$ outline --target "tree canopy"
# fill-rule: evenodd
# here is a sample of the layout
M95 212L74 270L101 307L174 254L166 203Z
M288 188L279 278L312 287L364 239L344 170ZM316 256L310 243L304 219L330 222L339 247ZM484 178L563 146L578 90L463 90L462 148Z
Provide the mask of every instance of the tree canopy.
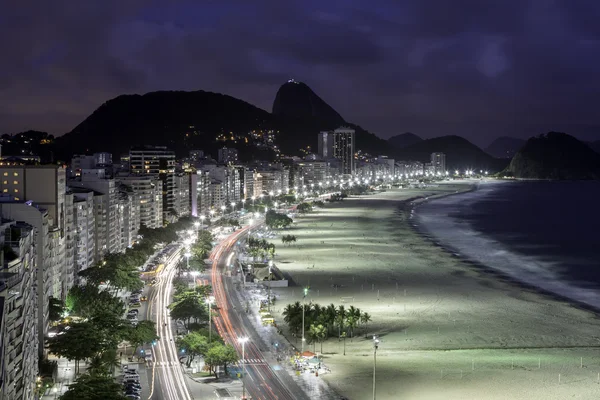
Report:
M285 214L279 213L272 210L269 210L266 215L265 220L266 225L270 228L275 229L279 229L286 228L292 224L293 220Z
M58 398L64 400L127 400L127 398L123 395L122 386L115 382L114 378L111 376L84 374L77 379L77 381L69 385L69 389L65 393Z

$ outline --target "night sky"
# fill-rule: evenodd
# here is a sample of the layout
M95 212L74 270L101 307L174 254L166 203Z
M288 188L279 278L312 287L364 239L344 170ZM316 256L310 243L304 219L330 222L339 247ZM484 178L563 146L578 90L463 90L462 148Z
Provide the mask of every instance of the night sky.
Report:
M124 93L142 93L158 90L211 90L237 97L270 111L278 87L291 77L304 82L346 118L385 138L408 130L425 138L458 133L483 146L499 135L527 137L551 130L561 130L587 140L600 138L600 2L591 0L445 0L347 0L335 1L247 0L139 1L135 0L69 1L3 1L0 7L0 134L35 129L60 134L70 130L108 99Z

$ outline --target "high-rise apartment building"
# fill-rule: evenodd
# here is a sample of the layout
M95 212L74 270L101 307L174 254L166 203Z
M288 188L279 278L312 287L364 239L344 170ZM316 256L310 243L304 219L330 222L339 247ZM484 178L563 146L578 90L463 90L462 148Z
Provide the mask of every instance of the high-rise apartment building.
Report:
M139 211L139 216L140 224L148 228L153 229L163 227L163 208L162 181L156 177L150 176L125 176L117 178L120 183L131 188L138 197L140 206Z
M430 160L433 167L435 173L445 174L446 170L446 157L444 153L438 152L434 152L436 153L431 153L431 158Z
M0 200L0 210L2 218L15 221L22 221L32 226L34 234L33 238L35 249L35 259L37 294L37 316L38 352L40 356L44 353L43 343L49 327L49 297L60 298L60 293L56 297L54 292L55 276L61 276L61 268L56 268L55 261L56 252L51 249L53 238L57 230L50 225L51 219L47 210L32 202L22 203L3 196Z
M323 131L318 134L318 155L321 159L326 160L334 157L333 151L334 141L334 133L327 131Z
M168 214L171 210L175 211L174 181L175 167L175 153L162 146L145 146L131 149L129 155L130 174L137 176L149 176L158 177L162 182L162 194L163 198L162 203L164 215Z
M36 281L36 252L33 227L23 222L9 222L3 221L0 226L0 244L2 248L0 260L2 264L0 271L0 379L0 399L8 399L13 400L22 399L29 400L35 398L36 380L38 373L38 343Z
M355 166L354 154L355 152L355 132L352 128L341 127L333 131L334 135L333 156L341 161L341 174L346 175L350 175L354 174Z

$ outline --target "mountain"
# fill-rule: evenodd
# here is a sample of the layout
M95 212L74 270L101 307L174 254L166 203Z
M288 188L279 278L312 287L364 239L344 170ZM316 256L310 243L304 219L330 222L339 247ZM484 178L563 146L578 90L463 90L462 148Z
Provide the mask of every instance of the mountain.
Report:
M499 171L506 167L507 162L494 158L467 140L459 136L450 135L424 140L414 144L398 150L394 154L397 160L411 160L420 161L424 163L429 162L431 153L438 152L443 152L446 156L446 166L449 171L457 169L463 171L467 169L495 171Z
M142 95L121 95L103 104L70 132L56 139L58 154L65 159L73 154L106 151L111 152L116 156L128 152L131 146L142 144L165 145L183 155L187 150L197 148L210 151L220 146L214 140L219 133L246 132L253 129L270 128L271 115L267 112L241 100L221 94L199 90L191 92L177 91L165 91L153 92Z
M337 111L336 111L317 95L312 90L308 85L291 79L280 87L276 95L273 105L272 114L276 116L283 117L299 118L304 119L309 118L328 123L332 123L338 126L342 125L346 122Z
M526 142L526 140L512 137L508 137L504 136L496 139L487 147L485 149L486 152L496 158L512 158L516 153Z
M597 141L589 142L588 145L593 150L598 153L600 154L600 140Z
M393 147L400 149L417 143L423 141L423 139L416 135L410 132L406 132L389 138L388 141Z
M351 126L356 130L356 147L373 155L389 154L389 146L386 141L356 125L344 122L340 115L321 99L305 84L288 82L278 90L274 105L278 113L273 114L231 96L205 91L165 91L153 92L142 95L122 95L108 101L102 105L70 132L56 139L54 146L56 160L68 160L75 154L105 151L112 153L117 158L132 146L142 144L166 146L175 151L178 156L184 156L192 149L200 149L216 157L217 149L224 146L237 148L241 162L254 159L271 160L277 155L271 144L266 147L261 135L251 135L252 131L274 131L274 143L283 154L298 155L308 146L316 149L318 131L337 129L340 125ZM308 116L306 107L299 105L300 110L295 114L289 106L301 98L308 98L312 105Z
M541 179L600 179L600 154L596 153L587 145L568 134L556 132L549 133L535 137L529 139L513 158L505 172L518 178Z

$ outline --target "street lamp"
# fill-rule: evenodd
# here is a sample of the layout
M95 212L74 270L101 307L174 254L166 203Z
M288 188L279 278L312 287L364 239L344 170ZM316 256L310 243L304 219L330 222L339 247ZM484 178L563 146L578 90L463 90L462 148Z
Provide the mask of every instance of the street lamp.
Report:
M245 383L246 370L245 355L245 344L248 340L248 337L242 337L237 339L242 345L242 353L243 373L242 381L243 385L243 392L242 399L246 400Z
M198 229L200 225L200 223L196 221L195 223L194 221L194 225L196 229L196 234L198 234ZM203 219L202 216L201 219Z
M221 206L222 214L223 216L225 213L226 206L224 205Z
M191 253L190 252L186 252L184 255L186 258L186 264L188 271L189 269L189 258L191 257Z
M302 337L301 350L301 354L302 354L304 350L305 334L305 299L308 293L309 288L307 287L306 286L303 290L303 297L302 318Z
M206 217L203 215L200 216L201 223L202 227L204 225L204 221Z
M269 276L268 295L267 302L268 310L267 310L270 314L270 308L271 298L270 300L271 294L271 281L273 261L271 260L269 260L268 267Z
M373 400L377 399L376 398L376 355L379 343L380 343L378 336L374 335L373 338L374 359L373 374Z
M212 305L215 301L215 297L213 296L209 296L206 300L207 305L208 304L209 324L209 343L211 343L212 333L212 326L211 319L212 309Z
M236 203L235 202L231 202L232 210L234 213L235 211L235 207Z
M209 212L210 213L210 217L211 219L214 215L215 212L212 208Z

